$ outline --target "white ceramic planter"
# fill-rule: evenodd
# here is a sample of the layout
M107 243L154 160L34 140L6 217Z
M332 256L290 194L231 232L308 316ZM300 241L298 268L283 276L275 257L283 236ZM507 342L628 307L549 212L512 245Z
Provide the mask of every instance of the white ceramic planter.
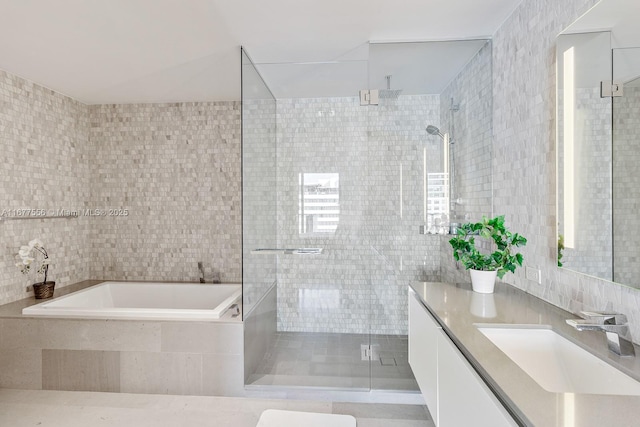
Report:
M486 294L493 293L494 291L495 283L497 275L497 271L482 271L471 269L468 271L470 271L472 286L473 291L476 292Z

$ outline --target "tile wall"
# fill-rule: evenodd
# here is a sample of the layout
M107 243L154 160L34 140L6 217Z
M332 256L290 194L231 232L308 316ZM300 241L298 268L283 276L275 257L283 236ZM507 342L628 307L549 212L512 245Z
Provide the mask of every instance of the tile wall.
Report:
M278 281L278 331L363 333L406 334L406 285L409 280L433 280L439 276L439 236L419 235L419 226L423 224L422 191L423 148L427 139L424 128L429 123L439 124L439 96L401 96L396 100L385 100L377 107L361 107L357 98L330 98L286 99L278 101L278 247L321 247L326 252L317 256L282 255L279 260ZM299 173L338 173L340 184L340 217L337 232L325 235L306 235L299 232ZM430 153L438 161L442 154Z
M37 237L43 240L51 258L50 276L60 287L87 279L198 281L197 261L204 261L206 281L241 281L241 216L240 103L234 102L115 105L89 106L6 72L0 70L0 138L3 169L0 212L13 217L18 209L40 209L48 212L62 210L77 211L80 217L72 219L2 221L3 253L0 259L0 305L27 297L26 286L36 281L35 275L23 276L15 265L15 256L20 246Z
M206 281L241 282L241 223L240 106L238 102L201 102L197 103L107 105L89 106L90 126L89 138L93 157L90 178L91 193L90 204L100 209L128 210L126 215L95 217L91 235L92 251L91 276L95 278L130 280L199 281L197 262L203 261Z
M88 147L89 133L89 108L82 103L4 71L0 70L0 161L2 168L0 178L0 214L7 216L18 216L21 210L37 209L36 215L55 215L60 210L79 210L88 207L88 201L91 193L89 185L91 170L90 165L91 151ZM69 219L44 219L0 221L1 246L0 259L0 304L27 297L26 286L43 279L34 272L26 276L15 266L18 249L34 238L41 239L50 255L51 263L48 280L55 280L58 286L63 286L89 278L91 261L90 248L90 231L93 225L88 217Z
M552 0L529 0L521 3L493 37L493 70L494 135L493 160L494 212L506 213L508 225L530 239L524 252L526 264L542 269L542 284L525 279L524 269L518 270L515 275L505 275L505 281L515 286L571 312L587 309L608 309L620 311L628 315L636 342L640 342L640 291L556 267L556 228L555 73L555 37L567 26L597 2L596 0L571 0L560 2Z
M451 134L452 142L450 162L454 164L453 191L451 221L461 223L480 220L483 215L490 215L492 204L491 169L492 140L491 121L492 115L491 44L489 41L472 59L459 74L445 89L440 95L441 101L440 119L443 131Z
M492 50L491 43L487 43L441 94L441 121L445 130L452 133L453 143L451 150L453 157L455 181L453 191L452 220L459 223L479 221L484 216L492 216L492 170L491 157L493 152L492 125ZM441 260L440 265L441 279L452 282L469 282L468 272L458 264L453 263L451 246L448 241L452 236L444 235L440 239ZM457 107L457 111L452 111L451 107Z

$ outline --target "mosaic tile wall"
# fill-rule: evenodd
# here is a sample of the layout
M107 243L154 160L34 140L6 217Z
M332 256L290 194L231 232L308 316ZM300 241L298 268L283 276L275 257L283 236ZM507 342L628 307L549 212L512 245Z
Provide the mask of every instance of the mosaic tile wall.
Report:
M88 109L84 104L11 74L0 70L0 162L2 169L0 192L0 211L3 215L16 216L15 210L26 209L44 210L48 214L56 214L56 210L78 210L85 208L90 192L89 186ZM58 287L84 280L89 278L90 253L89 230L96 224L90 217L81 217L71 219L49 219L0 221L1 250L0 261L0 304L8 303L32 295L25 292L26 286L42 279L41 274L37 279L34 273L24 277L15 265L17 261L15 257L20 246L35 238L41 239L50 255L51 263L48 280L55 280Z
M492 212L492 171L491 167L492 145L492 105L491 98L492 84L491 43L487 43L440 95L442 100L440 116L445 130L453 129L454 142L453 146L455 183L454 190L454 199L461 198L460 203L452 203L452 220L461 223L480 220L483 215L491 216ZM451 236L445 235L440 238L441 256L441 270L442 280L456 282L469 281L468 272L453 260L451 247L448 242ZM452 106L451 101L458 106L459 110L454 112L450 110Z
M638 167L640 160L640 88L627 85L623 98L614 98L614 178L613 182L614 206L614 272L616 281L640 288L640 265L638 261L638 237L640 233L640 221L638 217L638 200L640 200L640 187L638 183Z
M90 200L94 209L116 209L115 214L93 218L95 225L91 227L92 259L91 277L130 280L199 281L197 262L203 261L206 281L241 282L241 217L240 102L204 102L196 103L98 105L89 107L92 160L90 186L92 190Z
M419 227L423 222L422 182L423 148L428 142L424 128L430 123L439 124L439 96L402 96L396 100L384 100L379 107L361 107L357 98L287 99L278 101L278 247L321 247L326 251L321 255L280 255L278 274L278 331L291 331L394 334L406 334L407 319L406 304L406 286L409 280L433 280L439 277L439 236L419 235ZM324 236L299 235L299 173L339 173L340 187L340 218L337 233ZM441 158L441 151L432 155Z
M50 277L62 286L91 278L127 280L158 280L199 281L197 262L204 261L206 281L241 281L241 251L240 106L235 102L88 106L3 71L0 75L0 108L3 174L2 199L6 215L15 215L14 209L70 210L79 212L79 218L1 222L4 254L0 259L0 303L7 303L28 296L24 288L36 278L23 276L15 266L14 256L19 246L36 237L42 239L52 258Z
M491 167L492 140L491 121L492 115L491 44L489 41L466 66L464 70L457 76L441 94L441 121L444 131L452 132L453 142L452 149L454 169L453 186L453 195L451 221L460 223L480 220L483 215L490 215L492 206ZM452 101L459 111L452 111Z
M556 254L556 222L555 79L555 39L558 33L598 1L594 0L570 0L559 2L552 0L526 0L519 5L512 15L495 34L493 40L493 58L494 148L493 153L494 211L506 213L509 226L525 235L530 240L524 252L525 264L542 269L542 285L524 278L524 268L504 277L508 283L569 311L609 309L627 314L635 341L640 343L640 291L557 267Z

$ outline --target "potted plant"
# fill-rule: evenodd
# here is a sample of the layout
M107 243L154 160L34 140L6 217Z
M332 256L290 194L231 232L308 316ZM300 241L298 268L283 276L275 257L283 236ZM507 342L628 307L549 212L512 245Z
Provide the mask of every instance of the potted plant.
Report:
M44 275L42 282L34 283L33 286L35 298L38 299L50 298L53 294L55 286L55 281L47 281L48 271L50 263L50 259L47 252L42 243L39 239L33 239L25 246L21 246L18 255L21 261L15 264L23 274L27 274L32 270L32 265L36 265L36 273ZM35 259L40 257L40 260Z
M559 235L558 237L557 252L557 263L558 267L562 267L563 265L564 264L560 261L563 257L563 251L565 248L564 243L564 239L563 235Z
M484 216L480 222L462 224L457 231L457 236L449 240L453 250L453 256L456 261L460 261L470 271L473 290L480 293L493 293L496 277L502 278L508 272L514 272L517 266L522 266L523 256L519 253L514 253L514 247L524 246L527 241L523 236L509 231L504 224L504 215L489 219ZM492 242L495 250L490 253L480 252L475 246L478 236Z

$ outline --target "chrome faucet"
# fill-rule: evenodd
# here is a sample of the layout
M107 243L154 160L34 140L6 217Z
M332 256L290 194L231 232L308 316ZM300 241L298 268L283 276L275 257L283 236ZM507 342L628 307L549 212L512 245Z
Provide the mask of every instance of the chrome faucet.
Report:
M200 283L205 283L204 272L203 261L202 263L201 261L197 263L198 269L200 274L200 278L199 279Z
M582 311L578 314L584 319L567 319L566 323L581 331L589 330L605 332L609 350L621 356L635 356L635 352L626 316L622 314L609 312L598 312Z

